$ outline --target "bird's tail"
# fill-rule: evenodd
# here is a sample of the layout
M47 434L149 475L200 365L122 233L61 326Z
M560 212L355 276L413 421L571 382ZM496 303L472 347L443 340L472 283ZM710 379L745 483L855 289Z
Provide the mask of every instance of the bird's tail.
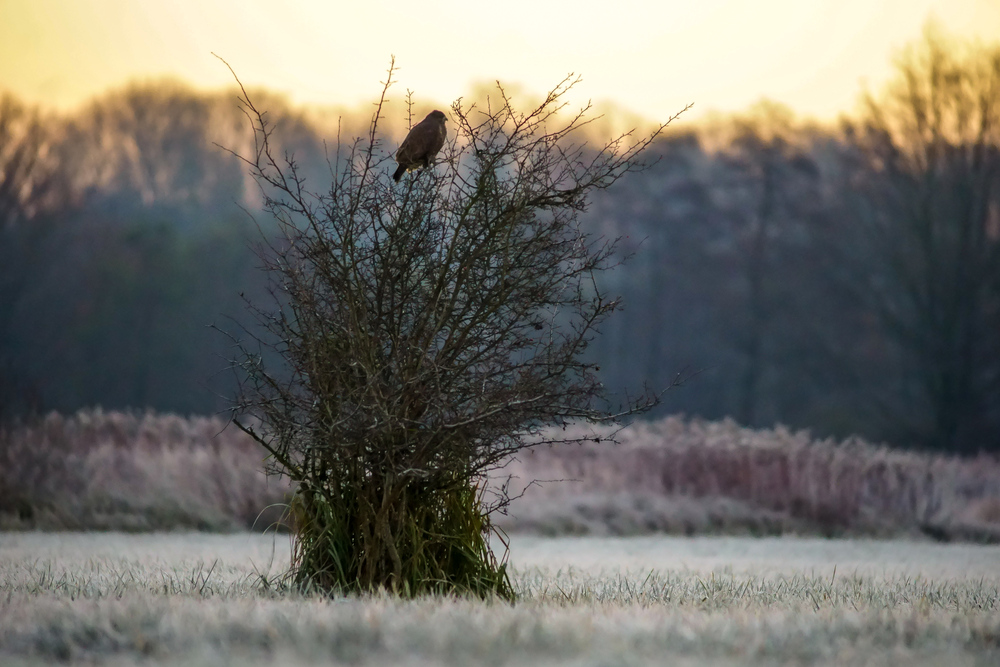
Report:
M394 181L398 182L406 171L406 166L400 164L396 170L393 175Z

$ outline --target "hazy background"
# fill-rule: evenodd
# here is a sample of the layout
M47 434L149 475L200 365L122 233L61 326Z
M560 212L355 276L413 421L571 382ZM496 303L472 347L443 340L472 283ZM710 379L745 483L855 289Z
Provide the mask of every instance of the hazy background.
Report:
M253 139L236 103L229 71L210 52L225 56L275 123L281 148L294 152L313 184L324 181L325 145L365 128L392 53L399 66L386 128L393 147L406 127L402 98L413 89L420 114L501 78L524 99L543 93L571 71L585 76L573 99L581 105L592 98L606 115L594 135L665 119L691 101L697 104L651 149L660 162L596 198L586 220L592 233L623 237L634 259L610 277L607 289L623 295L628 307L593 345L609 388L666 385L678 372L694 376L667 396L659 414L680 412L757 427L783 423L825 435L860 434L897 445L969 452L1000 449L1000 54L1000 5L986 0L886 2L729 2L509 3L482 9L462 3L368 3L363 7L316 3L0 0L0 371L0 418L96 405L201 414L224 410L233 389L227 340L208 324L233 329L245 312L241 296L264 303L265 285L249 245L260 233L245 211L259 210L257 191L237 161L214 144L247 152Z

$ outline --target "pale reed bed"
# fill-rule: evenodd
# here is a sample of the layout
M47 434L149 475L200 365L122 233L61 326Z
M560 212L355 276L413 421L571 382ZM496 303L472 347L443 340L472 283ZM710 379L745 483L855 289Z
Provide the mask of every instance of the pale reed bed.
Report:
M807 433L782 429L744 429L730 421L708 422L671 417L653 422L638 422L614 435L604 430L602 441L529 450L492 475L494 484L509 482L514 495L524 492L495 522L507 531L548 535L735 534L739 535L926 536L941 540L1000 542L1000 458L986 455L970 458L896 450L860 441L815 440ZM261 530L278 524L291 490L287 479L264 476L264 453L248 437L219 418L94 411L69 416L53 415L30 425L0 427L0 529L87 530ZM571 428L564 435L582 435Z

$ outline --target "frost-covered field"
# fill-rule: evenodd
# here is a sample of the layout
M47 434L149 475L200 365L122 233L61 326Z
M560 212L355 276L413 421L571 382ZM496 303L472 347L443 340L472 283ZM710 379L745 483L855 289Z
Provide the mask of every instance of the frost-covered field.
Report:
M401 601L383 596L327 600L278 593L267 585L288 561L287 536L160 534L0 534L0 664L11 665L74 661L109 664L371 664L451 665L786 664L906 664L991 665L1000 663L1000 547L914 542L715 538L513 538L510 560L522 598L516 605L444 598Z

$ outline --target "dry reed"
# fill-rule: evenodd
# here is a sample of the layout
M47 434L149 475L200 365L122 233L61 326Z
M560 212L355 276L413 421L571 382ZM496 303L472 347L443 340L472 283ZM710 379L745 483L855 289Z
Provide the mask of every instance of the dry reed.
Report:
M510 478L513 493L525 492L497 522L507 530L560 534L714 533L859 535L913 535L921 532L940 539L991 541L1000 540L1000 459L985 455L969 458L890 449L861 441L816 441L803 431L743 429L731 421L708 422L672 417L652 422L639 422L617 433L616 441L530 449L493 476L498 484ZM249 438L217 417L190 417L130 412L105 412L98 409L67 416L53 414L30 424L0 426L0 529L211 530L261 529L274 525L283 512L290 486L283 480L263 475L263 452ZM560 480L533 485L532 480Z

